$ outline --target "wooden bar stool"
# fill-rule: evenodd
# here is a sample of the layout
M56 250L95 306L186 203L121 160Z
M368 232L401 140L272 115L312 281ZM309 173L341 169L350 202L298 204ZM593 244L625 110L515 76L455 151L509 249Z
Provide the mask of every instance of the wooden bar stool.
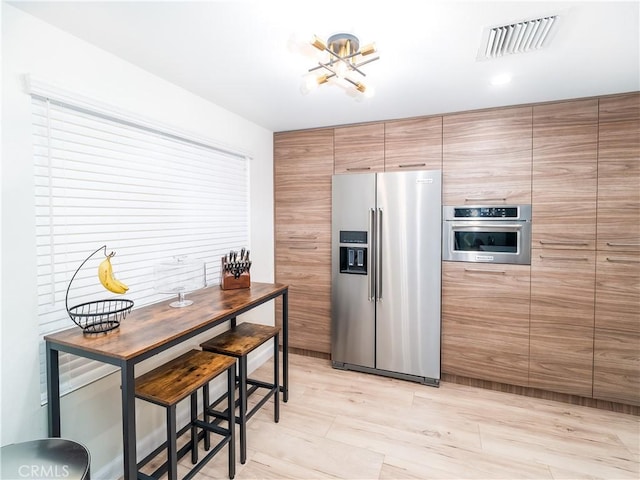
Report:
M167 430L167 461L150 476L138 471L138 478L158 478L167 470L169 480L177 480L177 462L178 458L177 437L190 428L192 441L181 450L181 456L190 449L194 466L184 479L190 479L221 449L228 443L229 478L233 479L235 475L235 418L234 414L235 400L236 361L233 357L197 350L192 350L137 378L135 382L135 396L166 408ZM226 370L228 380L227 393L220 398L226 397L228 407L226 413L227 428L223 428L216 424L198 420L197 415L197 393L199 388L208 388L208 383ZM222 437L218 444L198 464L198 428L216 433ZM191 400L191 420L185 429L177 433L176 420L176 405L190 395ZM139 469L145 463L162 450L162 446L137 465ZM223 414L216 412L219 419Z
M201 344L203 350L231 356L238 359L239 415L234 418L240 427L240 455L242 465L246 462L246 423L268 400L272 395L274 399L274 422L279 422L279 336L280 328L252 323L244 322L217 336ZM248 354L272 338L274 339L274 374L273 384L247 378L247 362ZM247 413L247 397L259 388L267 389L265 396ZM251 389L247 390L247 384L251 385ZM217 405L217 401L211 405Z

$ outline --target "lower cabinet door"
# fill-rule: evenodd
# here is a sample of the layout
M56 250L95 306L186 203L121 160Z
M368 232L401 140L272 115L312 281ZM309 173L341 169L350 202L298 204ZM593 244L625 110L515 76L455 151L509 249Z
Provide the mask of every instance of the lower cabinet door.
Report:
M531 271L531 314L529 383L531 387L557 392L592 397L595 272L595 251L540 249L533 249Z
M536 324L532 323L530 337L530 361L529 386L555 392L591 397L592 393L593 361L593 328L570 325Z
M523 386L528 385L529 346L530 266L517 265L477 264L458 262L443 262L442 331L442 369L443 373Z
M594 353L594 377L593 394L594 398L635 405L640 405L640 335L628 332L621 332L597 328L595 332Z
M321 232L285 236L285 241L278 237L276 247L276 282L289 285L288 306L289 336L289 346L305 350L329 354L331 337L330 258L330 235ZM281 322L281 301L276 301L276 321Z

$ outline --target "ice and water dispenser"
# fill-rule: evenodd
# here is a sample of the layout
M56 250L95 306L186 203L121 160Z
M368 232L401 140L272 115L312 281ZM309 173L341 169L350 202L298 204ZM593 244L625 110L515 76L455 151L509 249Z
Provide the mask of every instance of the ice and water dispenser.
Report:
M367 231L340 231L339 236L340 245L339 249L340 257L340 273L349 274L356 274L367 275Z

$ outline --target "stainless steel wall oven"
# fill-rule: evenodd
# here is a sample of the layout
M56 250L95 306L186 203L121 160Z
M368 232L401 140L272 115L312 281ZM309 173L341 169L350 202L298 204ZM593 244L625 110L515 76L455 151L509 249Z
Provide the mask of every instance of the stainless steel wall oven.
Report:
M497 263L520 264L531 264L531 205L515 205L511 206L443 206L443 260L451 261Z

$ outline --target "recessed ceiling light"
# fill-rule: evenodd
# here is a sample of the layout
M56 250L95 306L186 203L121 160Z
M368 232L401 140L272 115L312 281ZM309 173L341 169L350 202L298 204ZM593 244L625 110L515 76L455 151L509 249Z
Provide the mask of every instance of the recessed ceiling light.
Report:
M497 86L504 85L510 83L512 76L509 74L500 74L495 76L490 80L491 85Z

